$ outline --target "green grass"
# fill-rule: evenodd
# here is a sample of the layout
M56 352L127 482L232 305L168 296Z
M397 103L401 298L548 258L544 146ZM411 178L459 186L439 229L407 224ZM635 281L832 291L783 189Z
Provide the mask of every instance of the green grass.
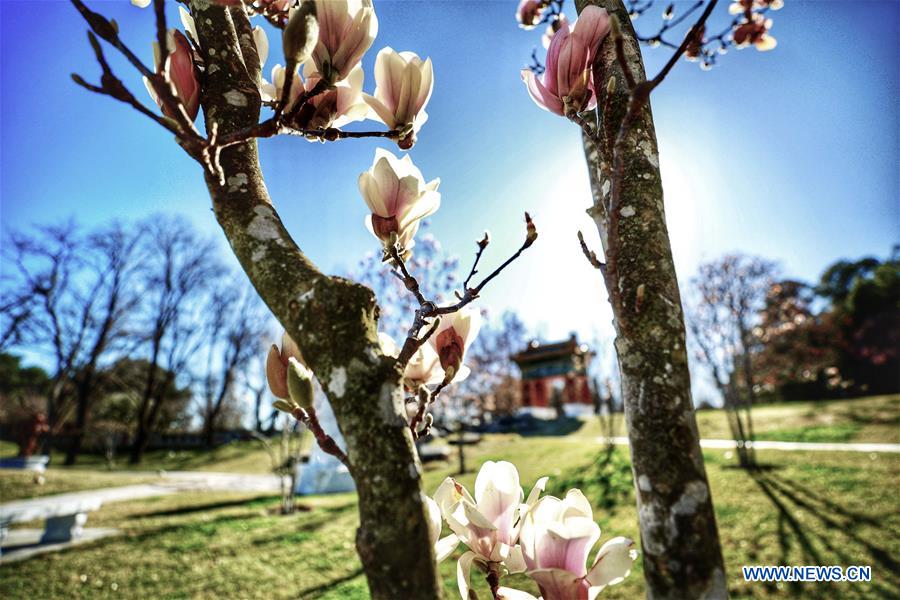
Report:
M826 425L764 431L756 434L756 439L798 442L843 443L852 441L861 428L859 424L842 424L838 425Z
M900 443L900 395L874 396L848 400L816 401L762 405L755 406L752 412L753 423L757 439L789 441ZM699 430L703 438L729 439L731 434L725 412L721 410L704 410L696 413ZM592 418L573 434L577 436L599 436L603 434L599 423ZM625 435L624 421L621 415L614 415L615 435Z
M182 494L104 506L88 523L93 526L114 526L124 530L124 535L0 568L0 587L9 598L102 598L118 596L141 598L292 598L362 599L368 596L354 548L355 495L301 498L303 510L287 518L275 514L279 499L251 494ZM773 467L754 476L736 468L723 451L705 454L734 598L895 598L900 592L896 557L900 551L900 521L896 500L900 457L885 454L777 452L759 452L760 461ZM605 539L617 535L638 536L630 475L619 467L628 461L624 449L613 450L609 480L617 492L590 485L591 473L604 473L596 457L603 450L590 443L575 443L565 437L489 436L467 456L473 467L486 459L506 458L518 465L526 492L539 475L550 474L556 491L583 477ZM872 565L874 582L866 584L805 584L797 587L742 583L738 574L743 564L832 565ZM635 598L644 594L640 564L626 582L603 593L605 598ZM425 488L430 493L454 467L448 464L425 471ZM449 598L455 597L455 560L441 564ZM471 489L475 473L468 473L459 479ZM520 578L507 582L514 585L528 581Z
M45 482L42 486L35 483L31 472L24 472L20 470L0 469L0 501L4 502L22 499L69 492L74 492L109 487L128 485L158 481L158 477L148 474L127 474L85 471L74 471L50 468L45 474Z
M91 516L87 525L118 527L123 535L0 568L0 587L4 598L285 598L364 599L368 592L353 545L357 519L354 494L301 498L302 510L288 517L277 515L278 498L248 494L205 493L176 495L107 505ZM900 518L896 491L900 482L900 456L893 454L759 451L758 460L769 468L751 474L736 467L732 452L711 451L704 453L713 494L733 598L900 598ZM469 472L458 479L472 490L476 467L489 458L509 460L518 466L526 493L538 476L551 475L550 490L558 495L571 486L581 487L592 500L604 540L620 534L639 539L627 450L618 447L608 455L592 438L600 434L597 422L590 420L567 436L490 435L475 447L466 447ZM759 435L815 441L895 441L900 399L884 397L824 404L812 403L763 407L756 412ZM813 584L747 584L740 576L740 565L872 565L872 583ZM153 457L154 466L181 461L182 468L226 470L269 461L250 445L221 448L214 456ZM84 467L73 470L50 469L47 486L37 492L95 487L141 475L92 471ZM603 592L602 598L635 598L645 595L640 561L627 581ZM727 437L727 426L720 411L700 412L706 437ZM456 470L455 455L452 464L428 465L424 477L426 491L431 494L443 478ZM440 566L449 598L456 598L455 561L462 549ZM34 490L0 472L0 490ZM537 592L524 577L515 577L503 583ZM479 581L479 597L489 597L484 583Z

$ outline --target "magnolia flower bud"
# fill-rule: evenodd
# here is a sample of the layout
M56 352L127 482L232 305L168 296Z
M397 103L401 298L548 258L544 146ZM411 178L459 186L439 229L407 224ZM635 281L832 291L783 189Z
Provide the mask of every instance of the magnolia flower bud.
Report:
M528 212L525 212L526 230L526 238L525 247L530 247L538 237L538 233L535 225Z
M474 340L480 327L481 313L468 307L464 307L458 311L444 317L429 340L430 344L438 357L440 365L444 371L443 385L449 384L454 379L459 381L465 378L470 370L462 364L465 356L465 352Z
M271 405L277 410L291 414L296 406L293 403L282 400L277 400Z
M481 240L477 242L477 244L480 250L484 250L488 246L490 242L490 232L486 230Z
M303 64L310 56L318 41L319 35L319 27L316 16L316 8L314 2L307 0L301 2L297 9L292 11L287 24L283 32L283 51L289 68L294 65Z
M313 375L312 371L295 358L291 356L288 360L287 379L287 386L289 391L289 395L292 402L304 409L310 409L313 404L313 390L312 379Z
M266 371L267 381L272 394L278 398L285 399L289 399L289 392L287 382L289 362L290 358L300 358L300 352L298 347L289 336L285 333L282 339L282 344L280 350L277 345L272 345L267 356L266 367Z

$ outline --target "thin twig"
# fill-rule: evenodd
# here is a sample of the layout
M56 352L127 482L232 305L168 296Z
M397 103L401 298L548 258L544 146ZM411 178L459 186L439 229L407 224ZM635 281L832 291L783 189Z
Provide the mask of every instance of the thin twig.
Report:
M156 24L156 29L157 43L159 47L159 65L165 66L169 53L168 42L168 33L165 12L165 0L154 0L154 8Z
M462 286L464 290L468 288L468 284L472 277L478 272L477 267L484 251L489 244L490 240L489 234L485 231L484 237L477 243L478 249L473 264L469 273Z
M134 97L121 80L114 75L106 59L101 46L93 33L89 31L88 38L95 55L97 61L101 68L102 73L100 86L87 83L80 75L72 74L72 78L75 83L92 92L109 96L131 106L141 113L150 118L176 135L180 135L180 129L176 127L173 121L165 118L147 108Z
M396 245L392 245L388 248L388 252L400 272L402 281L408 290L413 294L421 306L428 302L420 290L419 284L415 277L409 273Z
M350 469L350 462L348 457L337 444L334 439L323 430L319 422L314 409L310 408L305 410L300 407L294 407L292 414L295 419L306 424L314 436L320 448L325 452L335 457L346 466Z
M595 268L602 271L605 270L605 264L600 261L594 251L589 249L581 231L579 229L577 236L583 253L591 265Z
M706 21L719 0L711 0L699 18L691 28L680 45L657 75L651 81L651 89L657 87L665 78L684 53L689 45L702 30Z
M150 70L119 38L117 27L103 16L90 10L81 0L70 0L88 24L93 33L117 49L150 83L162 104L175 116L175 120L182 131L180 135L192 146L196 146L203 138L187 114L184 106L180 99L175 95L164 76Z

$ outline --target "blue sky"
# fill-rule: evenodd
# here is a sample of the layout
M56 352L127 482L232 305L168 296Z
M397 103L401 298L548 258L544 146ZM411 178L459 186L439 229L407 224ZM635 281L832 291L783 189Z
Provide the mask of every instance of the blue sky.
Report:
M736 249L781 260L787 275L810 279L838 257L886 253L898 239L898 18L900 2L789 1L774 17L778 49L764 54L751 49L729 53L711 73L684 61L654 95L653 108L660 142L667 211L679 275L684 282L699 262ZM464 266L482 230L490 228L494 242L485 257L485 267L498 263L521 242L521 211L532 211L542 235L538 243L483 295L491 310L517 309L529 325L547 337L561 337L576 329L585 337L610 334L610 317L600 279L580 254L574 233L581 227L597 247L595 229L583 211L591 202L577 128L533 105L518 76L541 34L518 29L513 17L517 2L423 3L375 0L380 32L364 63L370 93L375 53L384 45L433 58L436 89L427 110L430 116L411 155L428 180L440 176L443 203L430 228L450 253L461 255ZM211 235L218 235L199 167L176 147L167 132L114 101L84 92L68 79L72 71L95 81L99 70L86 43L83 23L68 2L0 0L0 152L0 218L5 229L74 216L88 225L114 218L139 218L159 211L180 212ZM370 165L377 141L350 140L324 145L288 138L261 142L267 184L281 214L306 253L325 271L342 272L377 245L363 226L365 207L356 189L356 176ZM151 62L152 15L121 0L88 3L119 22L124 40ZM109 50L113 65L139 98L145 97L141 81ZM644 49L649 71L656 71L669 55L665 49ZM269 30L272 50L266 72L280 57L278 38ZM658 17L648 15L637 22L638 29L656 26ZM170 22L177 23L173 1Z

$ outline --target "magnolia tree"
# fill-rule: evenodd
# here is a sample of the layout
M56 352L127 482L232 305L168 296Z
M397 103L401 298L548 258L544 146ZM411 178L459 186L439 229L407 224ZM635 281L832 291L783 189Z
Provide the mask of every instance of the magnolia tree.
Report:
M581 232L577 234L586 257L604 279L613 313L621 384L630 441L648 596L655 598L721 598L727 595L722 554L692 405L683 314L665 219L657 142L649 97L683 57L708 68L732 48L772 49L770 11L780 8L783 0L737 0L731 4L721 30L713 32L709 24L718 0L701 0L679 7L669 3L662 11L662 25L642 35L636 32L631 21L660 5L652 0L575 0L579 19L571 24L562 12L563 0L522 0L515 17L525 30L547 24L543 40L548 52L542 65L536 50L532 55L533 65L521 73L528 91L538 106L577 125L581 130L594 202L588 210L596 225L601 245L600 253L590 250ZM651 78L646 77L639 43L673 49L661 70ZM680 43L671 39L683 30Z
M357 485L360 520L356 543L373 598L440 598L443 592L433 545L438 542L441 556L452 541L437 539L441 515L470 550L460 562L461 583L475 564L486 573L495 597L501 597L500 575L526 569L540 585L546 598L568 598L573 590L595 589L619 579L627 569L604 556L624 552L630 567L630 543L620 540L604 550L589 573L585 566L586 551L598 537L588 505L579 498L523 503L518 477L511 465L490 463L478 478L474 499L453 482L445 483L434 501L421 492L421 468L412 442L430 430L429 407L445 387L468 376L465 355L478 330L480 313L470 306L487 284L537 240L537 229L526 212L523 243L505 262L475 283L479 263L490 237L479 240L473 266L451 303L426 296L409 264L420 222L440 207L439 179L427 181L408 155L399 158L387 150L377 149L372 166L359 176L359 188L369 213L365 223L381 247L384 267L400 280L414 301L404 338L398 341L378 331L378 311L372 291L355 282L322 274L300 249L283 224L265 186L257 152L257 139L292 134L314 141L333 142L350 138L381 138L409 151L424 123L433 85L433 64L412 53L383 48L376 57L374 95L364 94L361 61L376 37L378 21L371 2L271 0L192 0L179 9L183 31L168 28L165 0L152 0L156 27L152 68L119 38L119 24L91 10L80 0L71 0L90 27L88 37L103 75L97 85L73 74L77 84L127 104L173 134L178 145L202 167L217 220L254 287L286 331L280 347L272 347L267 360L267 377L279 408L309 426L321 448L346 464ZM158 111L142 101L111 71L101 39L124 56L141 75ZM314 377L326 395L347 445L341 448L320 426L312 403ZM274 66L269 82L262 75L270 49L262 28L250 25L255 16L282 30L283 65ZM384 124L374 130L349 131L341 127L364 118ZM567 557L578 554L582 548L581 564ZM146 9L151 0L133 0ZM203 127L194 123L203 109ZM260 120L264 107L272 113Z

